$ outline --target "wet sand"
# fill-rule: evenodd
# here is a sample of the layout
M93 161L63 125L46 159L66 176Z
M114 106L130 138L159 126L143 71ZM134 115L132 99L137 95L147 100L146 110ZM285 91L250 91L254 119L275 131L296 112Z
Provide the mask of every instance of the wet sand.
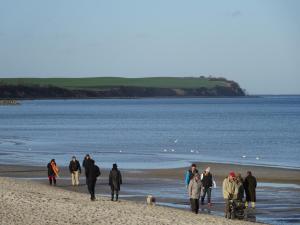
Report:
M247 212L249 216L248 220L277 224L287 223L291 224L300 222L300 179L300 170L285 169L256 166L250 166L234 165L214 163L197 163L198 167L201 171L210 166L218 187L213 190L212 196L213 206L210 210L206 205L201 207L201 214L210 214L223 216L223 200L221 194L221 184L225 176L231 171L239 172L244 176L247 170L251 170L257 178L259 185L257 191L258 199L256 211L250 210ZM151 194L156 197L159 205L174 207L187 210L189 209L188 200L184 183L184 175L187 168L148 170L121 170L122 171L123 181L120 198L130 200L137 202L144 202L147 195ZM9 165L0 165L0 176L28 179L48 186L47 175L47 167L36 167ZM85 193L86 198L88 199L84 176L81 174L81 185L78 187L72 187L68 170L66 167L62 167L57 187L63 189L81 193ZM101 169L102 174L97 183L96 191L100 197L107 197L111 194L108 184L108 169Z
M246 172L250 170L259 182L285 183L300 184L300 170L294 169L289 169L273 167L256 166L240 165L233 164L211 163L200 162L196 163L200 173L204 170L209 166L214 177L217 182L222 182L229 172L232 171L238 172L245 176ZM134 169L128 170L123 170L120 168L124 172L125 177L142 178L151 178L172 179L176 179L180 180L184 179L185 172L189 168L161 169L135 170ZM46 165L45 167L37 166L5 165L1 164L0 167L0 176L17 177L45 177L47 170ZM60 173L62 177L65 176L69 176L69 173L67 167L60 167L61 171ZM109 169L101 169L102 176L107 176Z
M211 167L211 171L215 179L218 183L222 182L225 177L227 176L230 171L235 171L233 172L240 173L244 177L247 171L251 171L255 176L259 182L285 183L300 184L300 170L292 169L279 168L275 167L253 166L232 164L212 163L198 162L197 166L200 172L204 171L206 167ZM159 178L159 177L164 178L169 177L167 178L183 179L185 173L188 168L176 168L178 169L149 170L145 170L145 173L149 176Z

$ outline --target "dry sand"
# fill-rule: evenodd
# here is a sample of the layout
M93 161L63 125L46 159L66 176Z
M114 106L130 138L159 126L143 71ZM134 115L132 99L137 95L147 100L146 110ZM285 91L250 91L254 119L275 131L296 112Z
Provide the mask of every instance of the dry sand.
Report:
M29 224L85 224L103 224L107 225L112 224L125 224L132 225L137 224L141 225L146 224L156 224L160 225L165 224L178 224L182 225L187 224L211 224L215 225L222 224L255 224L250 222L226 220L225 218L209 215L200 214L196 215L190 212L166 207L156 206L148 206L144 203L131 202L129 201L112 202L107 198L103 197L99 198L95 202L91 202L87 194L73 192L50 186L45 185L30 181L18 180L0 177L0 225Z

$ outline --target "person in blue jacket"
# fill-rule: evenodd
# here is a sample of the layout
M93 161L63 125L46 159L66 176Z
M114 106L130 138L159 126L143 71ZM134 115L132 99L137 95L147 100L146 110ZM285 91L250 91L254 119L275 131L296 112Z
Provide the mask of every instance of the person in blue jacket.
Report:
M196 164L193 163L188 171L186 172L185 177L185 184L187 188L189 184L191 180L192 178L193 180L194 175L198 173L197 167Z

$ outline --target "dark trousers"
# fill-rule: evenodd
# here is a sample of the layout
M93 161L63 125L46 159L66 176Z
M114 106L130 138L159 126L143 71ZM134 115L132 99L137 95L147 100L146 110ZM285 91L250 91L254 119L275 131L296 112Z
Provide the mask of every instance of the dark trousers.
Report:
M191 208L192 212L193 212L197 214L199 210L199 199L196 199L190 198Z
M113 184L111 187L111 199L113 202L114 196L115 193L116 195L116 201L118 201L119 191L118 189L114 188Z
M225 203L225 209L224 207L225 217L227 217L228 219L230 208L230 204L228 199L224 199Z
M55 186L56 184L56 180L55 176L48 176L50 186L51 184L52 186L52 182L53 182Z
M87 180L87 182L88 190L91 196L91 199L94 200L95 198L95 190L96 180L92 180L91 182L91 180Z
M209 188L204 188L203 193L203 195L201 197L201 204L203 205L204 204L204 200L207 193L207 197L208 203L211 203L211 190L213 189Z
M225 210L224 208L225 213L225 217L230 219L234 219L235 217L236 210L235 207L235 203L231 202L229 201L231 200L225 199L224 198L225 204Z

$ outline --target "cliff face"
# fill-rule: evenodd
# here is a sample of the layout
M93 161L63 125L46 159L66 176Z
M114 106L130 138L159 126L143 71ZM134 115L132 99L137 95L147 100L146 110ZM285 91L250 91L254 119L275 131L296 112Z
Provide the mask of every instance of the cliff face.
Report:
M218 86L211 88L207 88L203 87L199 88L178 88L174 89L170 88L162 88L140 87L135 87L125 86L106 88L95 90L88 90L80 89L74 90L63 88L56 87L52 86L38 86L16 85L0 85L0 98L5 99L27 99L72 98L124 98L147 97L208 97L213 96L217 97L236 96L245 96L244 91L234 82L230 82L228 86Z

